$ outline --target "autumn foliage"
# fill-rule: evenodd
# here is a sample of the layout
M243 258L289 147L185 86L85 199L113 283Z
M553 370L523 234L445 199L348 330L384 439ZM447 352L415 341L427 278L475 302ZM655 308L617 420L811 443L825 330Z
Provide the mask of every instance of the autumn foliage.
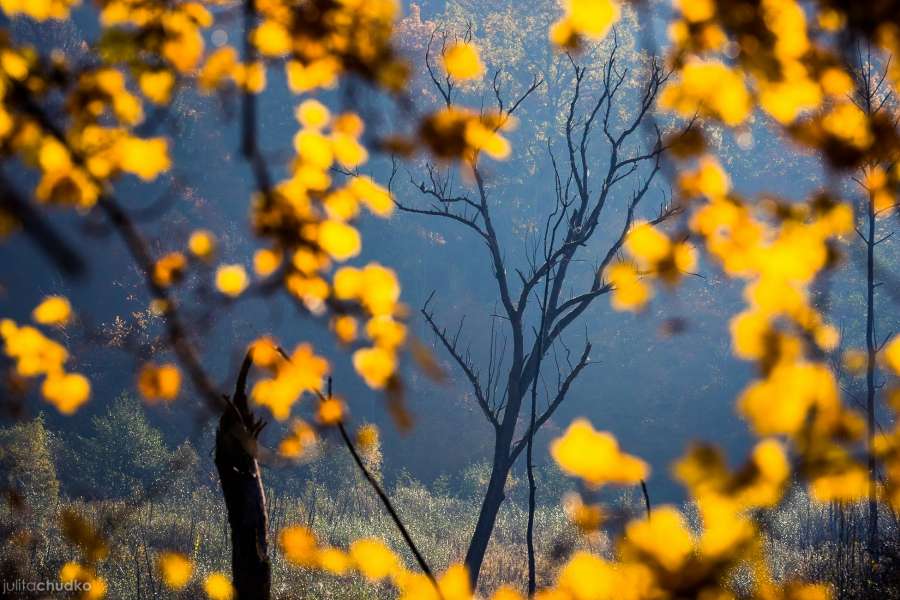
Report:
M168 359L144 364L135 375L135 388L147 402L200 402L216 410L228 410L195 347L173 291L189 276L203 276L224 300L272 292L290 299L299 312L326 323L368 388L387 394L387 408L401 429L411 423L402 398L401 359L409 349L408 318L396 272L379 262L347 263L366 254L357 221L363 211L385 219L395 208L389 185L358 171L377 153L422 154L459 167L504 159L517 151L503 135L515 124L501 113L449 104L423 115L405 131L370 133L360 111L328 105L320 93L351 77L384 92L391 101L404 102L411 67L396 49L392 35L401 10L394 0L249 0L245 3L136 0L97 0L98 37L85 64L19 44L6 32L0 38L0 157L35 176L35 186L19 190L2 175L3 194L23 197L29 212L63 208L79 215L98 214L121 235L154 300L151 309L167 322ZM811 288L838 260L837 240L854 234L855 210L838 191L822 189L801 202L734 189L724 164L704 140L704 125L740 132L751 119L768 119L791 141L818 156L834 178L864 171L880 219L897 218L900 136L896 119L867 111L852 99L855 81L845 45L865 43L885 65L888 84L899 84L900 5L872 16L858 3L782 0L674 0L664 56L669 71L652 118L674 122L683 134L665 139L678 216L665 224L634 221L618 256L599 276L611 288L610 303L614 310L640 312L661 289L673 289L703 261L744 286L744 306L729 322L733 354L755 366L755 378L734 401L757 441L743 462L732 468L717 448L698 441L672 468L698 508L703 528L694 533L680 509L666 505L626 524L610 557L578 550L561 566L553 586L536 591L540 600L732 598L728 579L740 566L753 572L752 598L808 600L831 597L827 584L773 579L756 515L780 502L792 481L803 482L817 501L853 502L873 494L876 501L900 511L900 426L875 434L845 399L826 355L839 347L840 333L811 299ZM173 168L172 139L146 132L152 111L168 105L181 87L207 94L233 93L241 100L241 151L253 170L255 193L246 201L256 248L246 267L219 259L216 231L197 229L174 251L155 256L117 194L124 178L150 183ZM258 377L248 394L253 405L286 428L275 454L288 461L303 458L324 430L348 424L347 402L326 386L331 366L321 350L306 341L284 350L275 333L261 331L249 350ZM358 539L344 549L323 544L316 533L297 523L279 531L278 550L294 565L388 585L403 599L465 600L476 597L464 565L458 563L435 575L408 564L381 539ZM42 400L68 416L91 400L91 381L76 370L62 335L80 310L55 294L34 307L31 324L3 318L0 333L13 381L33 384ZM594 493L605 486L635 486L648 476L649 466L607 433L578 418L550 446L554 461L585 493L566 500L568 515L588 534L605 524ZM650 4L623 5L615 0L564 0L558 20L546 23L549 45L574 54L609 35L626 9L650 16ZM274 169L259 147L255 100L280 68L296 103L293 144L285 169ZM103 598L105 585L95 572L105 557L89 525L72 519L73 557L58 574L62 581L93 581L89 598ZM461 40L442 49L440 69L452 81L485 78L485 62L474 42ZM68 17L78 3L70 0L0 0L5 16L45 24ZM184 589L197 575L188 557L167 550L155 557L163 582L174 591ZM884 396L900 412L900 337L886 340L876 359L890 382ZM237 9L246 19L241 43L208 48L207 34L218 18L232 18ZM228 574L214 572L201 583L207 598L228 599L234 595ZM7 201L1 211L10 232L32 227L23 207ZM378 446L378 430L364 425L353 438L359 449ZM315 423L295 418L294 407L303 401L315 405ZM522 598L512 587L486 591L493 600ZM874 485L866 457L875 456L885 479Z

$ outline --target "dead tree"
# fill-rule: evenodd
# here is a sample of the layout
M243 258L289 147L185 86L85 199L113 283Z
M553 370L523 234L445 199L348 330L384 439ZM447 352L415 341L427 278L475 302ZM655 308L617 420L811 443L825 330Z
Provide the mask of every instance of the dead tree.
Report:
M451 220L467 228L484 244L493 272L502 313L499 327L492 326L489 364L484 376L459 341L460 331L449 333L435 318L432 306L433 293L420 311L439 342L461 370L472 389L476 403L495 433L491 473L465 559L473 585L477 580L499 510L505 498L504 490L509 472L533 436L562 403L579 374L590 364L591 342L585 341L581 352L571 353L563 336L595 300L613 290L604 277L605 268L616 258L659 169L664 146L658 129L653 140L646 142L644 126L666 75L658 63L648 65L635 110L623 118L619 112L629 70L618 65L616 41L601 70L599 94L589 100L586 77L589 71L570 58L573 75L572 97L568 104L564 129L565 156L560 161L548 146L549 164L555 179L555 208L546 219L543 237L527 255L527 268L515 268L511 277L496 228L492 192L475 155L466 166L472 174L472 183L455 190L451 173L434 164L426 165L426 178L419 180L410 175L411 183L423 199L415 204L397 200L401 211ZM516 437L523 401L532 387L540 383L537 366L548 355L555 359L559 372L554 390L544 388L542 405L522 435ZM591 284L576 292L575 264L583 259L586 249L600 232L613 233L613 241L595 264ZM536 79L513 103L505 104L497 75L493 77L493 90L501 121L511 116L522 103L542 82ZM432 81L447 105L451 106L453 87L447 80L436 76L428 54L425 59ZM652 222L658 223L675 213L665 202ZM596 138L602 140L607 152L595 154ZM546 298L537 292L546 282Z
M856 232L861 240L865 250L866 275L865 279L866 317L865 331L866 351L865 385L869 483L868 504L868 549L874 556L878 555L878 511L877 488L878 473L873 445L877 430L877 394L883 383L877 382L877 355L891 339L892 333L879 340L877 333L877 313L876 290L881 284L878 280L885 274L879 273L876 255L878 246L892 238L895 231L885 232L879 226L880 218L896 209L896 205L878 206L876 199L876 190L871 187L866 175L873 169L882 168L889 170L892 165L870 163L863 166L858 176L853 178L860 190L856 210L863 223L862 228L857 227ZM889 105L896 101L890 87L885 85L889 65L885 65L877 72L870 49L864 59L859 51L853 74L856 80L856 88L853 101L870 118L879 118Z
M258 418L249 409L246 392L247 376L252 363L249 351L241 366L232 398L226 399L228 407L221 415L216 433L215 460L226 505L232 545L232 572L233 582L238 600L258 599L269 600L271 585L271 567L268 551L268 521L266 500L256 455L257 439L266 423Z

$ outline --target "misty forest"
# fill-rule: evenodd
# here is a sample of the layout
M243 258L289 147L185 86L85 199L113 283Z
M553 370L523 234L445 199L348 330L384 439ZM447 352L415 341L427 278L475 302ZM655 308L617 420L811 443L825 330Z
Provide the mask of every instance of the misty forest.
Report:
M900 1L817 0L0 0L0 595L11 598L275 600L281 599L524 600L763 600L900 599L900 235Z

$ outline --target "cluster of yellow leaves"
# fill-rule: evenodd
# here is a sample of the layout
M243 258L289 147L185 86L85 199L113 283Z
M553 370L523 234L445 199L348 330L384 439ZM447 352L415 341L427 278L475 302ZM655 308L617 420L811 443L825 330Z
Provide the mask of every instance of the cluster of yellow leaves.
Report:
M181 374L177 366L170 363L159 365L148 363L143 366L138 374L137 387L142 396L150 402L163 401L172 401L177 397L181 386Z
M672 110L685 117L691 117L696 113L717 118L729 125L736 125L741 123L751 114L752 100L740 73L718 61L691 61L681 71L679 80L668 84L659 96L659 104L661 108Z
M24 15L39 21L44 21L49 19L60 20L65 19L69 16L69 12L71 8L80 4L80 0L2 0L0 3L0 9L9 16Z
M769 199L752 205L732 192L729 178L714 157L703 156L693 171L685 171L679 181L680 192L688 200L702 199L691 215L690 228L704 240L707 251L729 276L747 280L744 294L748 307L730 322L733 351L739 358L757 362L761 376L742 392L737 406L758 435L782 435L793 441L801 456L801 471L809 478L813 495L822 500L854 500L865 494L865 474L844 444L859 441L864 427L859 416L843 407L836 378L827 364L807 357L810 345L820 352L835 350L839 341L838 331L823 318L810 301L808 289L816 276L831 264L833 239L853 231L853 213L850 207L820 195L808 203L786 203Z
M636 222L625 238L624 248L632 260L615 262L608 267L605 273L606 278L612 287L611 304L615 310L640 311L652 297L652 289L644 278L658 278L669 284L677 283L683 275L695 269L697 262L696 249L688 241L674 242L663 232L649 222Z
M302 526L296 525L283 528L278 535L279 548L287 560L296 566L318 569L336 576L344 576L357 573L372 583L389 582L398 590L400 600L474 600L465 566L453 564L437 578L437 586L422 573L408 569L398 555L381 540L374 538L366 538L353 541L347 550L321 544L312 531ZM522 600L521 595L505 587L492 595L490 600Z
M514 124L511 117L497 112L485 111L479 112L466 108L451 106L439 110L429 115L421 122L419 130L419 139L436 157L447 160L462 160L473 164L481 152L495 159L504 159L510 155L510 143L498 132L510 129Z
M163 582L167 588L176 591L184 590L191 581L195 573L195 566L188 557L178 552L164 551L157 556L157 566ZM228 576L219 572L212 572L203 578L202 586L206 597L210 600L233 600L235 593L232 583Z
M266 69L263 62L257 61L248 64L240 61L236 50L230 46L223 46L212 53L207 57L198 75L198 86L201 91L209 93L218 89L226 82L230 81L244 91L256 94L260 93L266 88Z
M853 81L835 59L815 46L809 38L805 12L795 0L764 0L756 13L742 19L729 18L730 6L716 0L704 0L699 2L682 1L676 2L681 18L670 23L669 33L674 45L672 55L681 75L666 88L660 98L660 105L688 117L697 112L733 126L744 122L750 114L755 99L761 108L779 123L788 124L807 112L820 107L826 100L843 98L852 89ZM728 52L734 53L737 49L737 67L730 67L709 55ZM745 84L746 76L754 83L752 91Z
M330 171L336 163L346 170L354 170L368 159L368 153L359 140L363 132L363 121L352 112L332 116L327 107L315 100L306 100L297 107L296 115L302 127L293 140L297 155L290 178L279 183L271 193L257 199L254 205L253 221L257 232L262 236L272 238L273 247L258 251L254 261L257 273L263 277L271 275L281 268L287 290L310 311L321 314L333 297L333 291L325 277L333 262L344 262L358 255L362 246L360 234L352 223L363 207L383 218L391 214L394 204L389 192L370 178L362 175L348 176L343 185L335 185ZM349 322L345 322L342 331L346 334ZM349 335L344 335L341 341L349 341Z
M630 522L612 560L584 551L575 552L560 569L555 585L538 591L534 597L538 600L636 600L675 597L686 589L696 592L697 597L733 598L722 590L721 583L742 559L757 555L753 537L754 530L749 518L741 513L737 505L720 497L706 501L700 506L704 527L699 538L691 532L683 515L672 506L660 506L648 519L637 519ZM424 574L407 569L398 555L380 540L369 538L353 541L347 551L321 544L313 532L302 526L288 526L279 532L279 548L287 560L297 566L321 570L337 576L357 573L373 583L390 582L403 600L475 600L464 565L453 564L432 583ZM830 594L825 586L790 583L783 585L774 584L764 564L754 560L754 598L793 600L828 600ZM489 596L490 600L524 600L523 595L505 585Z
M274 351L271 340L261 339L254 343L251 356L256 365L269 371L272 376L261 379L254 384L251 393L252 400L258 404L269 408L275 418L282 421L288 418L294 404L299 401L303 393L316 392L321 389L326 375L330 368L327 360L315 354L311 346L305 343L296 347L289 360Z
M401 310L399 303L400 287L395 275L392 271L377 263L371 263L364 268L342 267L334 275L334 295L337 300L357 302L370 316L365 328L366 335L373 345L356 350L353 355L353 363L356 370L364 379L369 386L378 389L384 388L396 371L398 363L398 351L406 340L406 326L395 318Z
M89 125L72 136L69 147L75 150L80 158L76 160L67 147L51 136L34 139L38 160L37 166L42 170L43 176L35 191L36 197L41 201L87 208L97 202L101 189L101 182L124 172L133 174L145 181L152 181L170 167L167 141L163 138L143 139L132 136L123 129Z
M200 2L188 1L149 4L140 0L103 0L100 19L106 30L101 41L101 50L110 61L128 60L135 71L142 90L148 98L155 102L162 103L168 102L174 79L173 73L188 74L196 68L202 58L204 49L203 30L213 24L213 16ZM167 66L163 69L157 68L161 61Z
M592 40L598 40L603 38L620 17L620 9L617 0L565 0L563 3L564 15L551 26L549 34L550 40L559 47L573 49L579 47L582 36Z
M64 133L45 129L43 122L28 103L23 105L19 98L22 94L35 98L49 92L65 67L63 63L49 65L39 59L32 49L10 47L2 39L0 47L0 141L4 141L4 152L17 155L28 165L38 168L42 175L35 190L35 196L39 201L89 208L98 200L104 182L124 173L130 173L146 181L153 180L170 166L167 141L163 138L143 139L132 135L128 129L142 122L143 112L140 99L128 90L125 77L121 71L110 67L99 67L81 72L75 78L71 89L63 90L70 122ZM108 124L110 117L122 125L116 126Z
M731 18L732 8L725 0L704 0L700 2L675 2L682 17L670 24L670 35L674 43L671 57L677 72L660 94L659 105L687 117L698 113L732 126L745 123L756 104L776 121L794 141L823 153L830 166L840 169L859 168L880 162L894 165L889 171L875 167L867 184L881 216L894 211L896 194L900 186L900 173L894 157L900 146L900 135L887 113L875 109L868 115L852 98L855 84L839 53L829 46L832 36L864 13L848 15L836 9L823 7L817 14L819 30L812 36L807 20L808 13L796 0L766 0L740 20ZM851 23L850 27L856 26L890 57L900 46L900 37L895 23L878 23L873 32L869 23ZM888 75L899 82L897 66L888 61Z
M89 600L98 600L105 597L107 592L107 582L97 574L96 565L109 557L108 540L97 528L73 509L63 509L60 513L60 528L67 543L77 548L81 556L81 561L69 561L60 568L59 575L60 582L67 586L69 590L79 592L76 597Z
M364 206L375 215L386 217L393 212L394 203L389 191L365 175L351 175L343 185L334 185L330 171L336 163L346 170L355 169L367 160L369 154L359 140L364 125L358 115L347 113L333 116L326 106L311 99L300 103L295 116L302 127L293 140L297 155L290 178L279 183L271 194L258 198L254 204L253 220L258 233L273 240L273 246L257 251L254 261L255 272L263 277L281 275L288 292L313 313L320 314L330 307L333 311L332 327L341 342L348 344L357 340L360 327L357 318L365 317L365 335L373 346L356 349L353 359L355 367L371 387L383 388L396 371L399 352L406 338L406 327L400 320L404 311L399 303L400 285L393 271L376 263L361 268L342 266L334 272L330 282L327 278L334 262L344 262L361 253L361 236L352 223ZM264 394L265 401L285 419L290 405L305 388L296 386L279 387L275 396ZM333 424L342 414L336 401L320 406L319 421ZM229 289L235 295L244 289L242 281Z
M20 326L12 319L1 319L0 324L0 335L4 344L3 351L11 359L15 361L15 375L29 379L43 377L41 388L42 396L64 414L72 414L90 398L91 386L89 381L83 374L65 371L65 364L69 357L67 350L59 343L47 337L37 328L29 325ZM63 326L71 320L71 307L67 299L57 296L51 296L42 301L34 310L32 315L36 322L44 325Z
M81 589L82 593L77 597L87 600L98 600L106 596L107 589L107 585L104 579L100 578L90 566L71 561L66 563L60 568L59 575L60 582L64 584L79 584L77 589Z
M317 446L319 438L314 428L307 422L300 419L296 419L292 422L289 434L280 441L278 448L278 452L282 457L295 460L307 457Z
M340 76L351 72L393 91L400 90L407 80L408 67L392 47L392 35L395 22L399 15L399 6L395 0L347 0L340 2L325 0L313 0L301 6L285 0L270 1L257 5L263 19L252 35L252 41L263 56L275 58L288 57L285 66L289 88L296 93L308 92L316 89L333 87Z
M888 503L895 510L900 509L900 422L895 418L893 429L878 434L874 437L873 444L876 457L880 460L887 477L884 485L878 488L881 498ZM886 396L889 404L895 415L900 415L900 336L895 335L881 350L881 360L893 379L891 387L887 391Z
M655 507L649 517L630 521L617 545L615 558L611 560L582 551L576 552L561 569L555 587L538 592L536 598L554 600L675 597L686 588L698 597L733 597L721 587L728 575L738 564L752 564L755 575L751 598L829 598L828 590L824 586L788 584L783 586L775 585L759 550L757 532L750 511L777 505L790 481L791 469L785 449L775 439L766 439L757 444L748 463L736 472L730 471L720 453L711 446L695 446L675 465L675 475L686 485L699 510L703 528L698 535L692 532L684 515L672 506ZM622 454L610 434L595 432L588 422L580 420L572 424L563 437L552 443L551 454L563 470L579 477L590 486L612 483L631 484L646 476L647 468L640 460ZM580 495L574 494L566 500L566 510L571 520L585 531L592 531L601 523L603 512L597 504L585 504Z

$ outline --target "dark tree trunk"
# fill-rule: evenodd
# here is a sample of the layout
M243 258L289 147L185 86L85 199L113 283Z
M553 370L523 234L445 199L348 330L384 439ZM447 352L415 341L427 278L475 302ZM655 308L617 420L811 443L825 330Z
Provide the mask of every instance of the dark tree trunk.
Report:
M257 438L265 423L256 419L248 407L245 388L247 375L251 362L249 353L242 365L233 397L229 403L229 409L222 414L216 434L215 461L221 484L227 511L232 543L232 578L238 600L270 600L271 568L268 552L268 521L266 501L256 455Z
M867 206L867 289L866 334L867 353L866 384L867 391L866 398L869 487L868 512L868 543L870 552L877 556L878 532L877 479L877 469L873 445L875 436L875 400L876 394L875 375L877 348L875 336L875 271L874 256L875 250L876 220L874 200L870 191Z
M505 486L510 466L505 456L508 456L508 451L501 462L495 459L489 481L476 524L465 559L465 564L468 570L470 580L474 586L477 582L486 552L496 521L499 510L505 498Z

